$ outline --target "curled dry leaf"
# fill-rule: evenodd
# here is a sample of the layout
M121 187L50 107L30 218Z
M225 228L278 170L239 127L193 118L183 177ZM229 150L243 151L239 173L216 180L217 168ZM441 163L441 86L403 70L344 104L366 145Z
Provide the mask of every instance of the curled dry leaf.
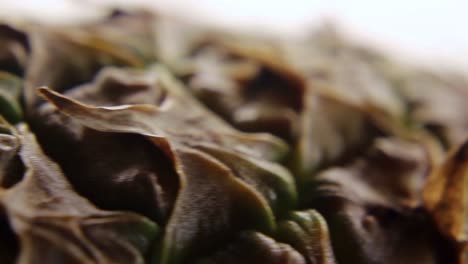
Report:
M32 112L39 99L36 93L36 88L40 86L48 86L58 91L63 91L85 82L92 80L95 75L103 66L114 65L140 67L144 65L146 60L150 60L154 56L150 50L151 44L147 41L152 39L153 30L150 28L152 15L138 14L120 14L109 18L101 24L97 23L88 25L64 27L60 28L31 27L29 34L29 40L31 44L31 53L26 70L25 83L25 101Z
M437 136L448 149L462 143L468 134L468 106L466 103L468 100L468 84L455 77L449 77L438 74L421 71L417 72L410 72L402 76L401 84L398 88L409 106L409 115L412 122L424 127Z
M322 94L329 94L353 105L358 106L370 112L375 111L395 119L403 119L406 110L402 100L398 95L396 90L390 84L383 74L378 72L374 67L352 52L343 51L334 62L334 66L328 74L328 76L320 80L311 79L315 88L320 90Z
M302 107L302 98L304 87L304 79L277 54L282 50L275 49L274 45L266 45L267 42L249 43L242 38L236 38L227 40L215 35L209 35L205 41L197 44L190 49L190 53L186 60L187 64L192 66L190 70L186 70L182 74L187 81L189 87L194 93L199 98L211 109L241 130L259 132L269 132L290 141L297 137L298 130L297 123L298 115Z
M365 151L377 136L386 135L404 134L406 107L403 100L384 72L380 68L375 66L375 62L341 38L333 29L324 28L302 43L286 43L285 48L289 62L303 75L306 80L305 93L303 97L304 105L300 118L300 136L295 143L295 155L293 167L296 174L300 176L307 176L320 169L349 161Z
M315 91L351 105L361 108L370 113L377 112L381 115L388 116L392 119L403 119L406 111L406 106L395 88L385 72L381 68L376 66L379 60L385 60L373 54L373 56L363 52L351 43L346 41L332 28L324 27L301 45L286 45L289 61L293 65L304 75L309 87Z
M461 248L467 251L466 246L468 242L468 173L468 140L465 143L453 149L443 164L433 170L424 189L424 197L425 205L434 218L439 228L443 234L459 244Z
M179 19L175 20L168 16L164 16L163 14L158 14L157 22L154 26L155 48L158 61L162 63L175 71L179 74L184 75L191 72L194 69L187 62L185 58L190 55L190 52L193 47L194 43L198 43L204 39L207 29L191 21Z
M94 48L102 52L110 53L124 61L130 65L140 67L155 60L154 37L154 27L159 21L155 14L143 10L127 11L116 9L107 18L101 21L83 25L79 28L82 32L75 30L71 33L77 34L77 42L81 33L86 37L82 38L83 45L87 45L84 40L90 40L88 44L94 44Z
M246 134L237 131L211 113L187 94L179 84L162 68L157 67L150 70L145 76L152 76L147 84L154 89L163 89L165 96L160 104L143 104L97 107L84 104L42 87L39 91L62 112L85 126L102 132L129 133L143 135L166 154L172 161L179 178L180 186L172 213L167 224L162 249L158 258L161 263L177 263L187 258L205 254L207 249L228 238L237 231L250 228L266 232L272 232L275 226L273 209L280 211L292 207L295 201L295 187L291 175L279 165L273 165L272 161L282 156L287 149L282 141L268 134Z
M372 119L368 114L357 108L347 104L342 103L326 96L322 96L312 90L308 90L305 96L305 102L304 111L301 117L301 136L298 140L295 147L295 157L293 166L294 170L301 178L309 176L318 169L337 163L342 163L365 149L371 143L373 138L382 133L376 126Z
M38 108L32 123L40 141L49 155L55 159L61 166L70 180L80 193L102 208L111 210L120 209L131 210L145 215L158 223L163 224L171 212L179 186L178 178L170 160L158 149L142 136L133 134L100 132L82 125L74 119L64 115L52 105L48 103ZM115 68L107 68L99 73L93 82L68 91L67 95L86 103L94 105L113 105L143 103L158 105L164 98L163 90L154 85L156 75L136 70L123 70Z
M431 164L426 151L420 144L407 142L394 138L378 139L366 155L345 167L330 168L311 178L310 189L306 190L312 193L304 203L322 213L329 224L334 252L338 262L367 263L451 263L454 259L454 250L448 242L437 231L430 217L425 211L420 209L423 204L422 197L422 192Z
M158 231L158 227L145 217L129 212L116 212L104 211L97 208L84 198L75 193L72 187L62 173L59 167L44 154L38 145L34 136L23 123L16 130L12 131L19 144L19 154L26 170L23 179L10 188L1 190L0 204L14 232L18 236L21 249L16 263L144 263L144 257Z

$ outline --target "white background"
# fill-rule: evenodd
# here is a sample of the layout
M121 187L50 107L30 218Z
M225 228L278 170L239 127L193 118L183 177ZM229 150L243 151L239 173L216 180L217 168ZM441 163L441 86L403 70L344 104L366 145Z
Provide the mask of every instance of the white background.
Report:
M61 21L75 21L79 19L95 17L102 13L102 8L110 3L116 3L122 5L141 5L191 19L225 26L261 30L266 30L283 34L299 35L315 24L325 20L333 21L346 32L358 39L388 51L391 55L422 63L428 63L442 67L454 67L468 72L468 0L395 0L391 1L367 0L333 0L329 1L307 0L161 0L157 1L143 0L25 0L0 0L0 20L24 17L54 22Z

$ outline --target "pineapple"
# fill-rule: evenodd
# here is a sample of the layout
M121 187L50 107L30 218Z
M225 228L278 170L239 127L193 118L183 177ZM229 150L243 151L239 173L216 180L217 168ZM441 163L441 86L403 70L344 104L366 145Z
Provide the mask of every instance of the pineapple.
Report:
M379 53L346 40L331 28L323 28L302 41L220 31L149 13L116 11L99 21L74 25L49 26L28 24L0 25L0 263L147 263L160 264L211 263L333 264L338 263L466 263L468 152L468 81L461 75L433 72L419 67L402 65Z

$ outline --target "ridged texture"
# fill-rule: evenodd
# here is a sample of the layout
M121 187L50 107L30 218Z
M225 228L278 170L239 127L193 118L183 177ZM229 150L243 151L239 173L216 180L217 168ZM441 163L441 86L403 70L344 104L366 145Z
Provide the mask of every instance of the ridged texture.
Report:
M222 32L145 12L115 11L107 17L91 23L49 26L37 24L0 25L0 263L126 263L181 264L187 263L308 264L466 263L467 198L468 79L462 75L432 72L421 68L399 65L384 55L346 40L332 28L324 27L302 39Z

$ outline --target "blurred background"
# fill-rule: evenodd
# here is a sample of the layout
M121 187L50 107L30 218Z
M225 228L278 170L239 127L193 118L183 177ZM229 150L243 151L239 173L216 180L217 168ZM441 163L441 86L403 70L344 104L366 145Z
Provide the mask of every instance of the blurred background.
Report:
M74 22L87 19L94 19L104 14L108 6L124 6L143 7L201 23L208 23L222 27L246 29L252 31L265 31L292 37L299 37L318 24L326 22L336 24L341 31L360 42L384 51L403 60L414 61L443 68L452 68L468 72L468 0L402 0L384 1L362 0L333 0L329 1L309 0L161 0L154 1L146 0L17 0L0 0L0 19L31 19L49 23Z

